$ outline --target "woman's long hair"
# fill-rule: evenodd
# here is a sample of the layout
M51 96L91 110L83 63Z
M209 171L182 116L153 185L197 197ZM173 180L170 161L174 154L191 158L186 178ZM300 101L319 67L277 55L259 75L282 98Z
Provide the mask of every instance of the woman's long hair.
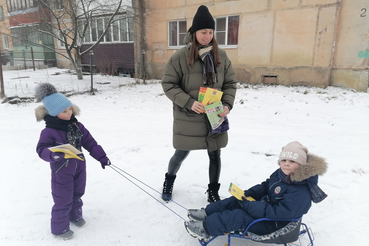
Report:
M192 37L191 44L189 54L189 66L192 67L193 67L194 63L199 59L199 53L198 55L199 48L199 44L197 40L196 41L196 36L194 32L192 35ZM220 63L219 52L218 44L215 38L213 36L212 43L212 48L211 53L213 56L215 63L216 67L219 67L221 62Z

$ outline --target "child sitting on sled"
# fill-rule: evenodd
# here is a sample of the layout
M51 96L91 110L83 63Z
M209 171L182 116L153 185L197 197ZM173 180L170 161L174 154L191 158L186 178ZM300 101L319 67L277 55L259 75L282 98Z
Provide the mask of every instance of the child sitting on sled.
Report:
M74 117L78 115L80 111L77 106L72 104L70 100L62 94L57 92L56 88L47 82L36 86L36 98L38 102L42 101L44 104L36 108L35 112L37 121L45 121L46 126L41 132L39 140L37 144L36 150L40 158L50 163L51 173L51 186L54 203L51 214L51 232L56 236L65 240L70 239L73 235L73 231L70 230L70 222L81 228L86 223L82 215L82 209L83 203L81 198L85 192L86 180L86 163L82 155L78 156L81 159L69 159L63 152L52 152L49 148L55 146L65 144L70 144L81 152L82 147L88 151L93 158L100 162L103 169L108 165L110 165L110 161L102 147L100 147L85 126Z
M317 203L325 199L327 195L318 187L318 175L324 174L327 168L327 164L324 159L315 155L309 153L306 147L296 141L290 143L283 147L279 157L278 163L280 167L266 180L260 184L256 185L245 191L245 196L254 198L257 201L249 201L246 197L241 201L233 196L229 198L210 204L205 208L188 210L188 216L190 220L185 222L185 227L189 234L194 237L207 242L212 237L238 230L244 230L253 221L260 218L279 219L293 219L298 218L307 213L311 206L311 201ZM251 227L251 232L261 235L269 234L283 227L290 222L287 221L266 221L258 223Z

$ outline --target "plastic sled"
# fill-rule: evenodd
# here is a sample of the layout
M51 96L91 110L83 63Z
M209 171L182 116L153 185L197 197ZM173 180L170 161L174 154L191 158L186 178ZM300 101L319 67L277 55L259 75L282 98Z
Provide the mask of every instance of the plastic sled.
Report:
M290 220L278 219L280 220L264 218L258 219L249 224L247 228L242 232L235 232L226 234L211 238L210 240L206 242L199 240L199 241L202 246L206 246L210 243L215 239L219 237L228 237L228 241L224 246L231 246L231 239L234 238L250 240L261 243L270 244L282 244L286 246L290 243L295 242L299 240L297 245L301 245L300 239L299 241L300 236L307 235L309 243L307 246L313 246L313 242L314 238L310 228L308 228L306 224L302 223L302 217L295 219ZM256 223L261 221L290 221L290 223L274 232L266 235L258 235L249 231L250 227Z

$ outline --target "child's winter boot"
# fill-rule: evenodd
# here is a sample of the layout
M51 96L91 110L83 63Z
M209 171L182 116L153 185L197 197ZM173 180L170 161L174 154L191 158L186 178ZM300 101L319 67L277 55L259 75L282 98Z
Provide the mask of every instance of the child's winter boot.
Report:
M211 237L206 231L204 227L204 222L202 221L185 221L184 224L187 231L191 236L196 238L202 241L206 242L210 240L211 238Z
M86 222L83 218L80 218L80 219L76 221L72 221L72 223L78 227L81 227L85 226Z
M68 240L72 238L74 233L75 232L71 231L68 227L68 229L66 229L63 233L56 235L55 236L64 240Z
M188 218L192 221L203 221L205 220L207 216L206 212L204 208L200 208L202 209L188 209L187 214Z

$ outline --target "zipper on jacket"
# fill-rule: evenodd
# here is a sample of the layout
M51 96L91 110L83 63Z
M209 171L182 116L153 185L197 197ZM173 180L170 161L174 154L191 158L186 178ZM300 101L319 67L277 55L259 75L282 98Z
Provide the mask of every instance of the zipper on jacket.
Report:
M75 167L74 176L77 172L77 169L79 165L78 161L77 160L73 160L75 161Z
M67 167L69 162L69 160L66 160L56 171L55 173L58 173L64 166Z

